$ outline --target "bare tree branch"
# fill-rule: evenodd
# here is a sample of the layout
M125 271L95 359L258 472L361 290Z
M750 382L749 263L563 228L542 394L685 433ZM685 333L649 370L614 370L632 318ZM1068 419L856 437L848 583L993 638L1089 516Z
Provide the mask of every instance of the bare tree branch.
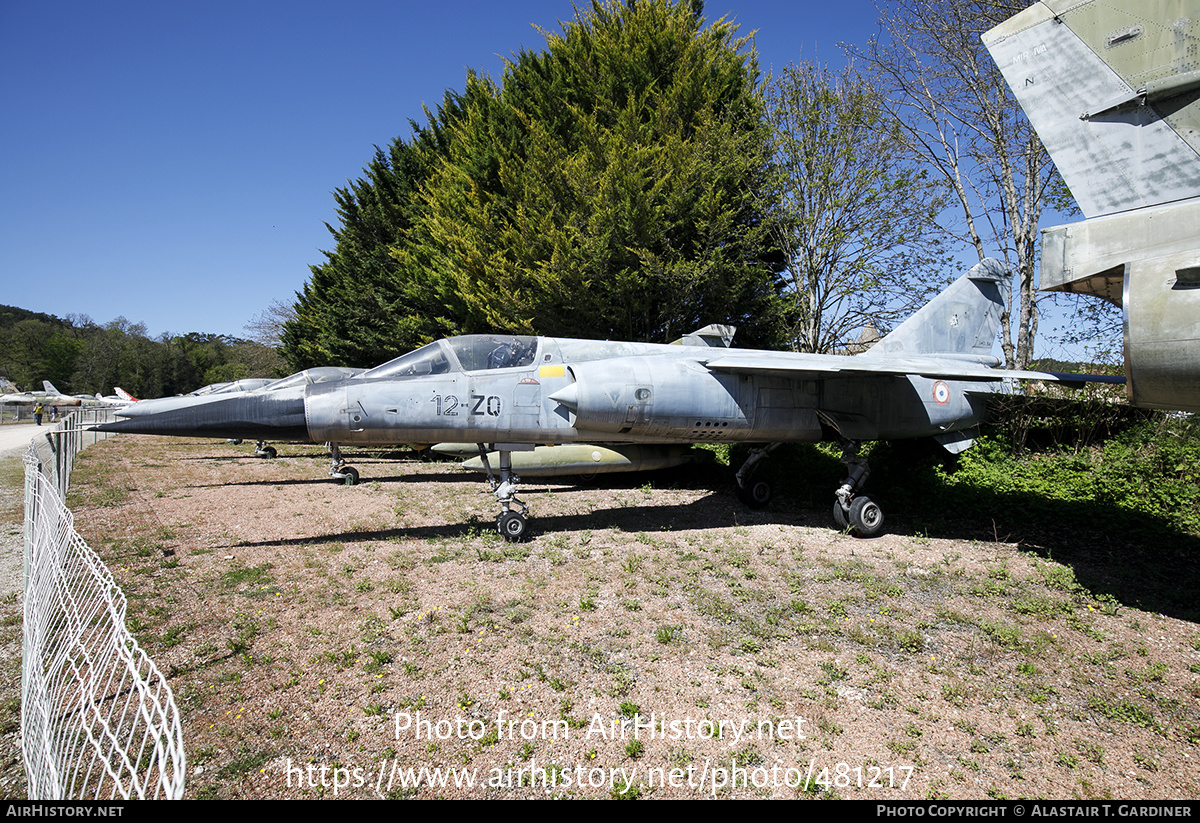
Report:
M851 53L863 60L885 96L891 111L904 122L906 143L913 156L946 179L961 206L964 227L952 233L974 247L980 259L990 254L1002 257L1017 275L1018 324L1015 344L1008 316L1004 317L1002 347L1009 367L1027 368L1032 358L1038 318L1034 281L1039 245L1039 222L1056 170L979 38L982 33L1029 5L1023 0L892 0L878 7L885 38L872 40L865 48L850 48Z

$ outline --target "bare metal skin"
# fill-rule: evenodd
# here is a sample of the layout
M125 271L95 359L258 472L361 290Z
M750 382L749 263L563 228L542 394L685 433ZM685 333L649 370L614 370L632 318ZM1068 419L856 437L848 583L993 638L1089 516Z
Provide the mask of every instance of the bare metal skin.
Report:
M983 39L1087 220L1044 230L1040 288L1096 296L1122 308L1127 396L1133 405L1200 412L1200 167L1200 66L1194 58L1200 41L1200 18L1188 4L1165 0L1042 0L986 33Z

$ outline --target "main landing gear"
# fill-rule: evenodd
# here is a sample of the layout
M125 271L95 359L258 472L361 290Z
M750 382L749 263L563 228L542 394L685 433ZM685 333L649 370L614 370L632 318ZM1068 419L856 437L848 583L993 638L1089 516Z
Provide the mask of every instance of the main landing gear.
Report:
M857 454L862 443L855 441L842 441L843 450L841 460L848 468L848 476L837 490L833 510L834 521L841 531L851 530L859 536L868 538L876 536L882 531L884 520L883 512L878 502L872 496L859 493L870 472L868 461Z
M353 486L359 482L359 473L354 467L347 465L341 454L337 443L331 442L326 444L331 456L331 467L328 475L344 485Z
M843 440L841 461L847 466L848 476L835 492L836 498L833 507L833 518L839 530L852 532L861 537L870 538L881 533L884 521L883 511L876 499L860 492L870 473L868 461L858 455L861 442ZM753 509L765 508L771 500L772 492L770 484L765 480L755 479L754 474L760 462L782 444L773 443L767 446L753 450L736 474L736 494L743 503Z
M256 443L254 455L269 459L274 459L277 455L277 450L271 446L265 445L265 441L259 439Z
M763 509L769 504L772 497L772 487L766 480L756 479L754 475L760 462L781 445L781 443L773 443L761 448L753 449L735 476L737 496L744 504L753 509Z
M525 539L527 528L528 506L516 497L520 477L512 470L511 459L511 449L502 448L497 443L494 448L499 452L499 479L493 473L487 456L488 450L485 444L478 444L479 453L494 495L501 505L501 511L497 519L497 530L508 542L517 542ZM513 504L519 507L519 511L513 510Z

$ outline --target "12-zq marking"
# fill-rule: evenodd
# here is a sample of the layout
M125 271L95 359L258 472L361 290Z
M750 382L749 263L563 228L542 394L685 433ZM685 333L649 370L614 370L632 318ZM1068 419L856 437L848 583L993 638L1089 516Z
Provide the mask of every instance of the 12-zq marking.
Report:
M501 398L496 395L485 396L472 394L469 399L471 416L499 416L501 412ZM460 406L465 408L467 404L462 403L455 395L434 395L432 399L436 406L436 416L458 416Z

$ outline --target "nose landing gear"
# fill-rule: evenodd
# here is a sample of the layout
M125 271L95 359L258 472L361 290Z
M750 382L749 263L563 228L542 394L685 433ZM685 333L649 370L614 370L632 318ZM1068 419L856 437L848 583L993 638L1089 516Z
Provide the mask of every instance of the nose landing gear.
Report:
M341 454L337 443L331 442L326 444L329 450L331 458L331 467L328 475L344 485L351 486L358 484L360 478L358 470L347 464Z
M497 444L492 447L499 453L499 480L494 476L487 455L489 451L485 444L478 444L481 459L494 495L501 505L501 511L497 519L497 530L508 542L518 542L525 538L527 530L528 506L516 497L520 478L511 468L511 451L515 449L524 450L532 450L533 446L515 446L511 444ZM514 504L519 507L519 511L512 510Z

